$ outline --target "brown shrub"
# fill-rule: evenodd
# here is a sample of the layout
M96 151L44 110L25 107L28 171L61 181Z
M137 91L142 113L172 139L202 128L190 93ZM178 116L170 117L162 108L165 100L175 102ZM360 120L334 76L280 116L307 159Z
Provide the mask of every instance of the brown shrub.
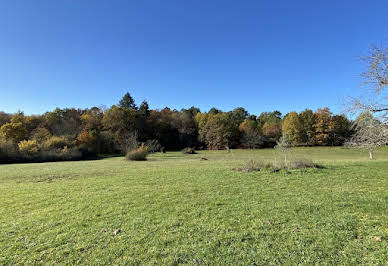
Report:
M140 147L134 150L127 152L126 157L127 160L139 161L143 161L147 160L148 150L148 149L143 143Z

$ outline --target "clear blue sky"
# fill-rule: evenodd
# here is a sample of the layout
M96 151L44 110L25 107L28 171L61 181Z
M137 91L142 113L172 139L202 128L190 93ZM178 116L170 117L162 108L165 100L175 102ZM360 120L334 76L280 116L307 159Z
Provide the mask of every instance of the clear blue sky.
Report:
M116 104L126 91L130 92L139 104L145 98L153 109L167 106L178 109L194 105L206 110L214 106L228 111L240 105L253 114L277 109L284 113L291 111L328 106L335 112L340 112L342 99L348 95L358 94L359 74L362 66L356 57L366 52L370 44L388 39L388 1L362 0L281 1L175 0L132 1L124 0L76 0L6 0L0 2L0 110L14 112L21 108L28 114L41 113L59 107L87 107Z

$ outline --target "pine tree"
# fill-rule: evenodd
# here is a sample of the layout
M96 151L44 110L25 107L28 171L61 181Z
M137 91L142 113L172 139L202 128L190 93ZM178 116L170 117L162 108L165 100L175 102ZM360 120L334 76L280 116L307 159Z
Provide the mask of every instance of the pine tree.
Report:
M145 116L143 117L148 117L150 114L149 106L147 102L147 101L144 100L141 104L138 111L140 115Z
M121 108L137 110L137 107L134 100L131 95L127 92L122 98L119 102L119 107Z

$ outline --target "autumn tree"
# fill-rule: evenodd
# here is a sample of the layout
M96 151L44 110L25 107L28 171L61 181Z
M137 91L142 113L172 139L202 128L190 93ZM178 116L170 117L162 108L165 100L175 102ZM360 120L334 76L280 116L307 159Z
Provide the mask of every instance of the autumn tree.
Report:
M27 134L31 136L32 130L33 132L36 128L40 128L44 127L45 121L45 120L44 116L38 115L33 115L29 116L26 116L24 122L27 130Z
M88 129L84 129L78 134L77 138L78 142L86 146L86 147L90 147L94 145L95 143L96 137L93 133L93 132L86 130Z
M102 125L102 121L104 114L98 107L93 107L93 108L85 110L81 116L81 119L83 128L89 131L94 131L98 133L101 131Z
M189 113L193 118L199 113L201 113L200 109L196 107L193 106L188 109L182 109L181 112L184 113Z
M106 110L102 119L101 123L104 130L110 132L114 140L115 146L121 150L121 152L126 152L126 139L131 137L131 136L137 129L137 113L135 110L127 108L123 108L113 105L111 108Z
M262 135L259 131L257 126L257 122L255 117L249 117L243 121L239 126L239 129L241 133L241 143L242 147L253 149L253 148L257 148L263 145L264 141L264 139Z
M329 137L332 129L331 117L332 113L330 112L329 108L325 107L326 108L318 109L314 114L314 125L313 125L315 133L314 138L316 144L319 145L327 145L329 141Z
M238 127L233 123L230 115L226 113L220 113L216 114L208 114L205 122L204 120L199 129L199 134L200 140L206 144L209 149L221 149L228 148L236 143L236 138L239 134Z
M12 115L10 121L12 123L21 123L25 124L25 122L26 118L23 112L19 111L18 112Z
M287 140L291 143L290 144L294 146L299 145L303 142L303 130L301 120L299 116L296 112L290 112L284 119L282 128L282 132L283 136L287 136Z
M257 118L257 122L259 131L264 137L264 145L268 146L273 147L276 145L276 141L282 136L282 122L281 113L278 111L275 111L271 112L264 112L260 114Z
M9 140L13 142L13 143L17 143L27 138L27 132L26 128L24 124L20 122L11 122L3 125L0 129L0 137L1 135L7 140Z

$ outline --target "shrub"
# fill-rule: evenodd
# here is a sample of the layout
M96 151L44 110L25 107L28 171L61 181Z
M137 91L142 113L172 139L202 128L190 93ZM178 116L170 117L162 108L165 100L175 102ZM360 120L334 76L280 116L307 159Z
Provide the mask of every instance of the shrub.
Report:
M11 141L0 138L0 163L10 163L33 162L62 161L69 160L79 160L83 158L83 154L79 150L75 148L68 148L68 146L64 146L63 148L47 150L39 150L39 146L35 140L22 141L17 145Z
M66 146L70 146L69 140L68 142L65 137L52 136L42 143L42 149L47 150L45 151L53 150L62 149Z
M20 142L19 141L18 147L20 154L24 157L28 159L31 159L37 156L39 149L36 141L34 140L24 140Z
M143 143L140 147L134 150L127 152L126 157L127 160L140 161L142 161L147 160L148 150L148 149Z
M188 148L185 148L181 151L185 154L196 154L196 152L194 148L187 147Z

